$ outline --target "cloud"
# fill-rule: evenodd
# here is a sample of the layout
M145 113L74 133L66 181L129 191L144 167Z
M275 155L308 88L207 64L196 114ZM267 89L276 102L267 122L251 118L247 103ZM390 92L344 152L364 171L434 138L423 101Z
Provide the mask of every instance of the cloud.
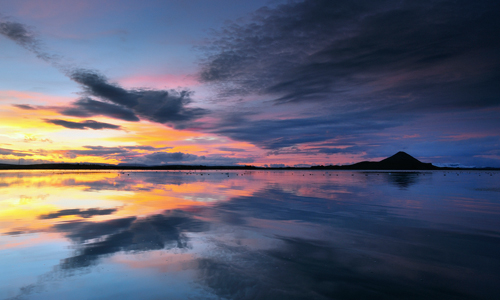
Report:
M192 108L187 106L192 102L191 96L192 92L188 90L163 90L137 89L127 90L121 87L117 84L110 83L106 77L96 71L83 69L76 69L70 74L70 78L84 87L87 94L91 95L112 103L121 107L132 111L141 118L154 122L167 124L180 129L187 127L193 121L208 113L208 110L200 108Z
M217 148L218 150L226 152L246 152L246 150L245 149L229 147L221 147Z
M12 106L16 107L20 109L27 110L36 110L37 108L30 105L24 104L13 104Z
M254 161L252 158L245 158L229 157L218 155L207 155L202 156L180 152L155 152L149 154L131 157L121 160L127 164L152 165L184 164L191 165L200 165L209 166L214 165L225 166L236 165L242 163L250 163Z
M475 127L479 131L500 126L499 122L478 121L481 110L493 109L500 105L500 40L490 38L500 35L500 3L496 1L462 1L429 0L416 2L395 0L373 1L360 0L350 1L304 0L259 9L246 21L231 22L213 35L201 49L204 56L200 63L200 81L214 86L221 102L263 100L261 108L251 104L255 114L250 116L244 109L226 114L207 131L229 137L234 140L249 142L264 149L279 150L296 146L304 149L295 153L339 154L362 153L378 148L387 156L403 148L388 151L394 141L375 134L395 132L396 128L414 123L415 132L425 137L430 132L442 133L445 127L455 127L457 131L467 127ZM435 121L442 112L465 113L425 132L416 121L423 118ZM350 145L323 145L341 138L350 138ZM405 147L417 141L397 142L398 147Z
M73 102L71 107L61 108L56 108L61 114L69 116L80 117L106 116L107 117L128 121L136 122L140 120L133 111L118 105L108 103L94 100L90 98L86 97Z
M174 162L187 162L196 160L199 157L196 155L179 152L174 152L170 153L164 152L156 152L154 153L148 154L142 157L142 159L146 162L155 162L158 164L166 164Z
M37 57L45 61L54 61L56 56L50 54L43 50L41 44L39 40L36 36L34 32L25 25L17 22L9 21L8 19L0 17L0 34L6 37L15 42L24 48L36 54Z
M159 150L164 150L172 148L170 147L157 147L157 148L150 146L120 146L114 147L94 146L89 145L83 146L84 150L66 150L61 152L67 157L74 158L78 156L98 156L120 160L124 162L129 162L132 160L141 159L154 161L144 157L165 157L169 156L173 159L178 158L198 157L196 155L186 154L179 152L175 153L165 152L159 152Z
M91 120L87 120L80 122L74 122L57 119L46 119L45 122L65 127L71 129L77 129L82 130L91 129L95 130L110 129L121 129L121 127L120 126L107 123L99 122Z
M121 165L148 165L150 166L179 164L212 166L210 165L236 165L242 163L250 163L254 161L253 158L246 158L230 157L218 155L199 155L181 152L173 152L161 151L171 149L171 147L132 146L119 146L115 147L93 146L88 145L79 150L57 150L53 152L72 159L82 156L96 156L108 159L118 160Z
M79 216L85 218L89 218L94 216L103 215L109 215L117 211L117 209L107 209L91 208L86 210L84 209L68 209L62 210L52 213L41 215L40 214L39 219L53 219L58 218L64 216Z
M138 121L142 119L168 125L178 129L182 129L194 126L193 121L207 114L208 110L201 108L188 106L193 102L191 98L193 92L185 90L124 89L119 85L111 82L102 74L95 70L77 68L62 62L60 57L53 55L47 50L42 49L41 44L35 33L23 24L0 19L0 34L12 40L24 48L34 53L40 58L50 63L71 79L82 86L88 96L97 97L100 101L87 97L77 100L70 107L62 108L56 108L61 114L79 117L88 117L100 115L127 121ZM19 108L29 109L25 106ZM72 124L68 126L78 126Z
M0 148L0 155L11 155L20 157L33 156L33 155L34 154L21 151L9 149L4 148Z
M435 108L452 107L482 107L500 104L500 90L496 83L500 77L500 41L491 37L500 35L500 21L498 17L500 5L497 1L459 2L432 0L415 2L407 1L345 1L308 0L287 2L274 8L263 8L255 12L251 21L243 24L233 23L223 28L205 48L205 58L199 78L204 82L218 84L222 95L268 94L274 96L275 103L322 101L340 104L345 103L355 104L376 102L380 105L399 103L408 107L423 109L430 105Z
M45 138L33 135L25 135L24 138L24 142L44 142L53 143L53 141L49 138Z
M287 119L263 119L253 120L249 118L241 116L234 118L230 117L221 121L208 130L218 134L226 136L234 140L249 142L262 148L275 150L288 147L292 147L299 144L317 143L348 135L356 135L360 136L369 135L381 130L397 126L401 121L400 117L381 112L374 116L372 112L362 111L349 113L339 113L333 115L310 117L299 117Z

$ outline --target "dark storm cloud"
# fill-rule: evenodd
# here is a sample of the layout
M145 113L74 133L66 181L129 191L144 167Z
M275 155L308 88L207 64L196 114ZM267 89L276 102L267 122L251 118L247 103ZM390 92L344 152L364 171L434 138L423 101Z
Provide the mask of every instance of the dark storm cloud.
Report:
M79 216L85 218L89 218L94 216L105 215L109 215L118 210L116 209L107 209L92 208L88 209L67 209L47 214L41 215L40 214L39 219L53 219L58 218L64 216Z
M443 1L439 0L417 1L347 1L308 0L288 2L273 9L263 8L257 11L250 22L243 24L234 23L224 28L206 48L206 58L202 64L201 81L219 84L223 94L242 94L255 93L275 95L275 103L325 101L333 103L370 103L380 106L398 102L407 109L435 109L463 107L482 107L500 104L500 89L497 84L500 78L500 40L493 37L500 36L500 3L496 1Z
M81 130L90 129L96 130L109 129L121 129L121 127L120 126L107 123L99 122L91 120L87 120L80 122L74 122L57 119L46 119L45 122L65 127L71 129L77 129Z
M38 109L30 105L22 104L13 104L12 106L16 107L20 109L27 110L35 110Z
M61 62L60 58L43 49L34 32L23 24L0 19L0 33L26 49L34 53L40 58L52 64L72 80L81 85L89 96L97 97L101 101L97 101L87 97L74 102L72 107L58 109L62 114L80 117L86 117L101 115L128 121L139 121L140 118L150 121L165 124L180 129L192 126L194 121L208 113L208 110L189 106L192 102L192 92L188 90L181 90L125 89L115 83L111 83L105 76L94 70L75 68Z

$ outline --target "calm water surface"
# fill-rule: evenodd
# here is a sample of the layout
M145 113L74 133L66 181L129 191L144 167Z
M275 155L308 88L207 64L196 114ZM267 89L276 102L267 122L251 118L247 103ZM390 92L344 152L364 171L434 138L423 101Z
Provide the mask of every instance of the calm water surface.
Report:
M17 172L0 171L0 299L498 299L500 292L500 172L407 172L403 173L298 171L122 172Z

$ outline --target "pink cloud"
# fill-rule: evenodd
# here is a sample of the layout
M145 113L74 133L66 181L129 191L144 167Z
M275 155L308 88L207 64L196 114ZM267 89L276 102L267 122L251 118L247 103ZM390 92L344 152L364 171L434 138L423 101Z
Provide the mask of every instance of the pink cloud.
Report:
M488 133L463 133L461 134L451 134L444 137L443 136L443 140L445 140L450 141L448 140L457 141L472 139L477 138L482 138L487 137L492 135Z

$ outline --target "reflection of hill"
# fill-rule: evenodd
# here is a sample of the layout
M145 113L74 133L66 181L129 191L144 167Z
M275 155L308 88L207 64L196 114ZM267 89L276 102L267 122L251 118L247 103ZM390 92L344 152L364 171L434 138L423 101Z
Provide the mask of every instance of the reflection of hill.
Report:
M405 189L419 181L418 173L408 172L398 172L396 173L387 173L386 176L388 182L399 187L400 188Z

